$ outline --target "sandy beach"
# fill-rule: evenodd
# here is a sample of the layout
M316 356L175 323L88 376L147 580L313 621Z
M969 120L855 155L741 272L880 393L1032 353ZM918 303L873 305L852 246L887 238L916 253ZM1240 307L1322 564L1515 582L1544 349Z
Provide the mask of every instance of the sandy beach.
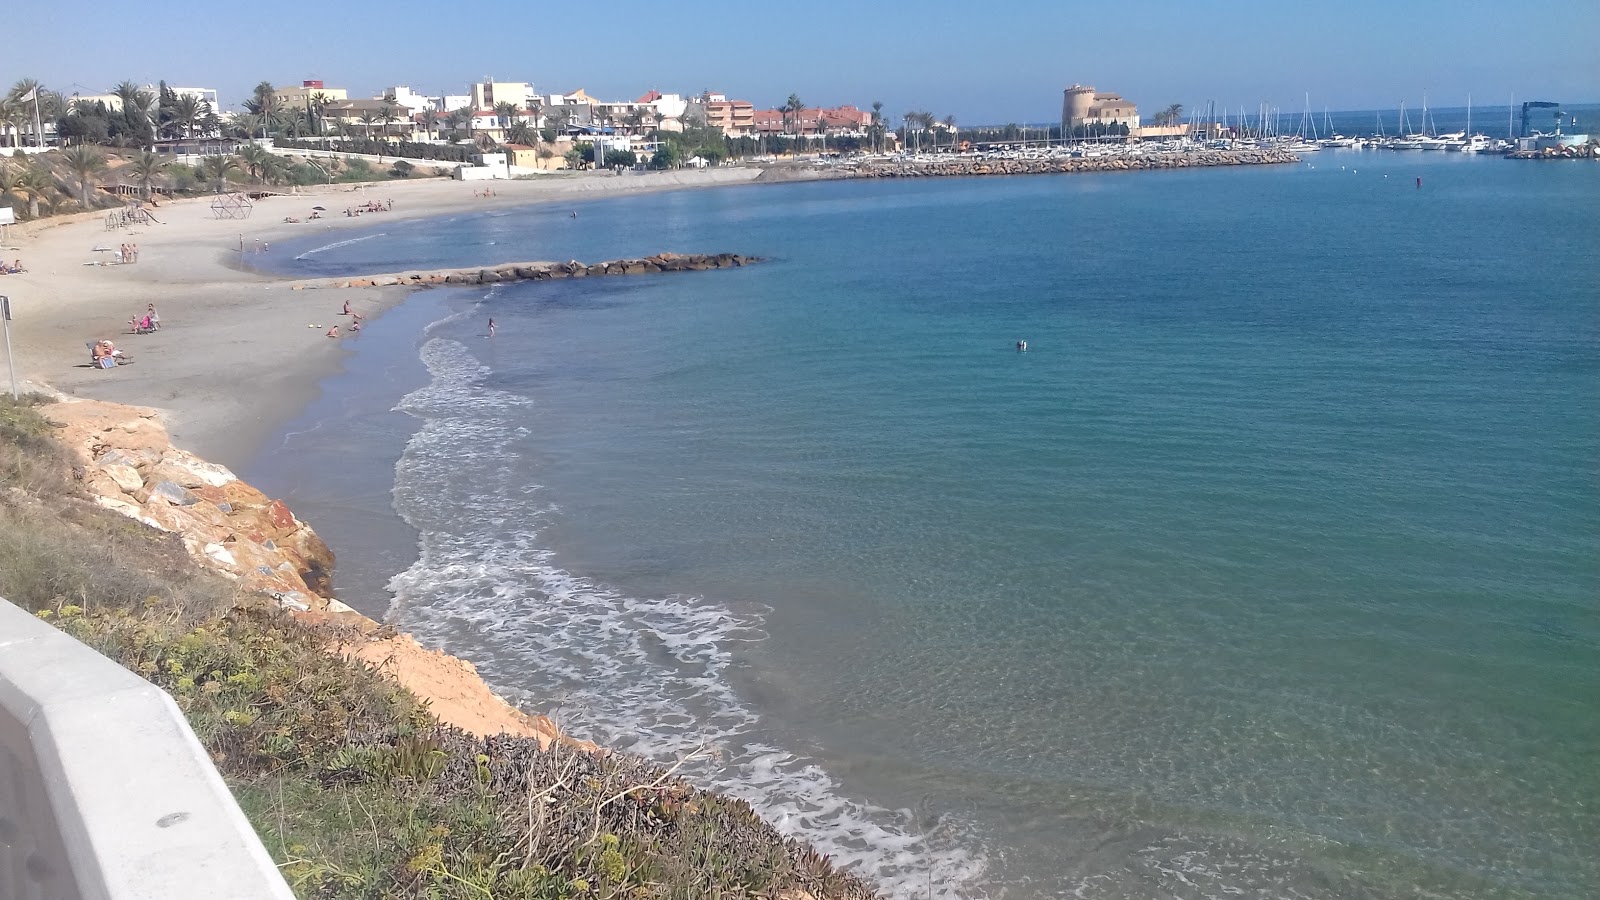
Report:
M377 316L403 299L408 287L291 291L292 279L260 273L240 264L240 247L253 263L259 247L316 230L331 233L390 221L474 210L656 191L750 183L763 170L733 167L711 170L619 175L599 174L556 176L537 180L467 183L438 179L302 188L298 194L258 200L248 220L218 220L207 197L166 202L151 211L160 222L127 230L107 230L102 213L13 227L0 256L25 263L26 273L0 277L0 293L10 297L13 311L12 334L18 377L74 395L160 409L176 444L223 465L242 466L279 425L289 420L315 396L320 381L339 367L350 320L339 314L346 300L364 316ZM90 367L86 342L111 338L134 362L109 371ZM163 325L156 334L130 335L129 319L153 302ZM94 247L139 246L138 263L112 266L113 252L95 252ZM343 209L372 201L393 203L392 211L347 218ZM341 323L342 339L326 339L325 330ZM325 218L307 221L315 205L326 206Z

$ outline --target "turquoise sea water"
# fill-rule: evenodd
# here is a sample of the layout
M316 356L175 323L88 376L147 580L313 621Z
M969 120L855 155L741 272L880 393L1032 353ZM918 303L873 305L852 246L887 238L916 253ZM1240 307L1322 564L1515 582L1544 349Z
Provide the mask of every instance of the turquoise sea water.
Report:
M495 683L604 741L666 758L707 747L689 771L745 795L786 828L809 834L900 896L1265 897L1600 896L1600 276L1600 166L1348 152L1277 168L901 183L820 183L668 194L541 208L381 226L358 241L296 246L293 272L331 273L528 259L596 259L664 250L749 252L772 261L736 271L512 286L428 296L454 313L419 338L417 325L368 332L333 402L365 397L370 417L321 410L313 456L389 441L397 458L393 505L420 536L420 560L390 580L396 623L475 661ZM348 566L376 571L375 552L331 535ZM396 377L386 366L418 345L425 370ZM415 433L392 428L394 401Z

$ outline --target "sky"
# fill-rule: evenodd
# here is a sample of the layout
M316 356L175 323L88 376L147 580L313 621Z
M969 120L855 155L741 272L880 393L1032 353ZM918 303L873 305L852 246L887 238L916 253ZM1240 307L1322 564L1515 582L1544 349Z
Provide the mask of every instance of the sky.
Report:
M1590 0L1399 0L1188 2L1141 0L1090 3L1038 0L774 3L571 2L562 4L483 0L460 4L383 0L344 0L320 4L248 4L169 0L141 6L95 0L46 0L6 4L7 53L0 55L0 83L31 76L64 93L102 93L121 80L216 88L230 110L262 79L281 86L314 78L364 97L400 83L426 94L463 94L472 80L531 81L541 94L583 89L605 100L631 100L651 89L688 95L710 90L772 108L795 93L810 107L883 102L895 122L903 112L924 109L967 125L1058 121L1063 87L1076 82L1123 94L1148 116L1169 104L1301 108L1308 92L1312 110L1394 108L1402 99L1417 107L1425 90L1435 107L1500 104L1538 98L1573 104L1600 101L1600 2Z

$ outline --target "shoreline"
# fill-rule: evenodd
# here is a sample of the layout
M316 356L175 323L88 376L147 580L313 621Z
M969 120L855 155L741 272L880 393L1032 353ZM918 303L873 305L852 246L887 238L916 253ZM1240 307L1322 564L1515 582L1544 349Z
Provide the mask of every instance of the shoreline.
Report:
M751 183L759 169L726 169L701 172L614 176L610 174L495 183L496 197L471 197L472 185L451 181L387 182L259 200L251 220L214 220L207 197L168 202L150 210L161 224L108 232L99 214L16 227L3 251L8 259L22 259L28 271L0 279L0 293L11 297L17 375L26 384L42 384L69 395L160 409L175 443L209 460L237 468L251 461L273 435L303 411L348 358L348 337L324 338L346 300L369 321L402 302L414 287L325 288L310 294L288 290L296 279L243 265L238 246L253 256L258 240L267 254L273 242L305 236L313 228L329 234L372 226L370 215L389 221L634 194ZM305 216L312 205L381 198L395 201L392 212L292 223L282 218ZM86 341L112 338L135 364L106 371L89 367ZM131 335L127 320L153 302L161 313L162 329L151 335ZM127 265L97 265L108 255L93 248L139 244L139 262Z

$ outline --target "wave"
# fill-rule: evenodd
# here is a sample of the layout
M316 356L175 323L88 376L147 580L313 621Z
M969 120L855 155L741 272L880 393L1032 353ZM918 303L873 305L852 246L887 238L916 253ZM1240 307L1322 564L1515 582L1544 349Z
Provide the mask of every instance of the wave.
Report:
M293 258L297 260L303 260L307 258L326 251L385 236L388 233L377 233L336 242L306 251Z
M784 833L803 837L892 896L961 898L986 867L981 853L961 845L956 827L919 831L910 812L889 810L849 798L819 762L774 745L763 737L760 716L741 701L727 675L736 643L763 639L761 614L738 612L700 597L633 597L564 570L538 540L557 510L529 480L519 449L531 432L517 423L532 400L485 386L488 373L457 341L434 337L421 348L432 382L402 399L397 408L423 421L397 464L395 508L422 536L417 564L393 578L391 620L426 643L464 654L508 697L544 707L560 703L556 717L567 729L614 748L669 762L700 753L679 771L701 784L747 801Z

